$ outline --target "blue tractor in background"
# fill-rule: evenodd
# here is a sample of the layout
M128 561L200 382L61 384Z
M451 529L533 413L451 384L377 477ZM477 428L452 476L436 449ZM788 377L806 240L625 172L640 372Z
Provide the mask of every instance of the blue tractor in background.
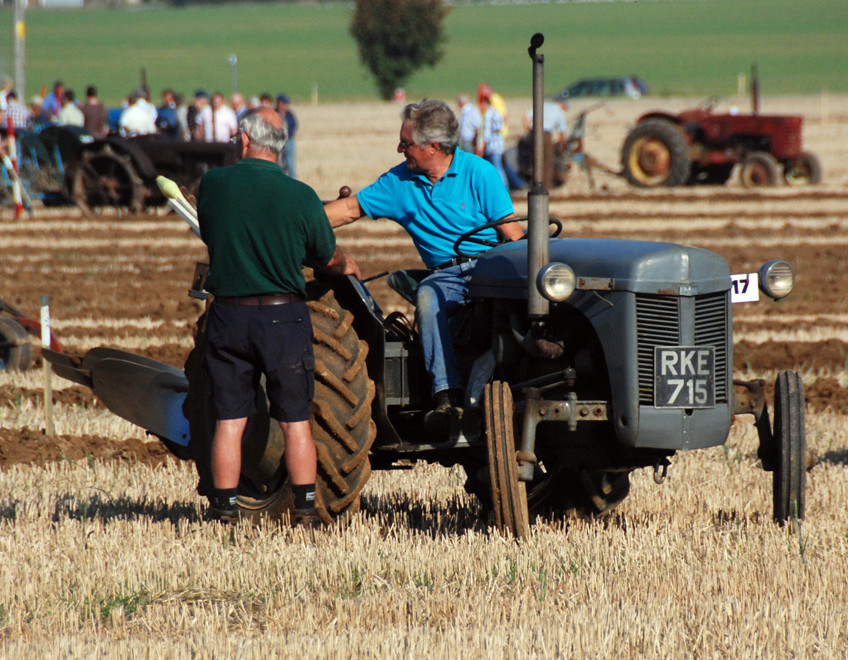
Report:
M96 140L86 129L70 126L47 125L32 131L22 131L16 134L18 174L23 186L23 202L30 209L39 202L47 206L76 205L88 214L106 208L127 212L137 212L149 207L162 206L167 202L155 182L156 176L162 174L193 192L206 170L238 162L237 146L227 143L188 142L159 135L131 137L110 136ZM13 203L12 190L15 176L4 161L1 172L3 184L0 202L5 205Z

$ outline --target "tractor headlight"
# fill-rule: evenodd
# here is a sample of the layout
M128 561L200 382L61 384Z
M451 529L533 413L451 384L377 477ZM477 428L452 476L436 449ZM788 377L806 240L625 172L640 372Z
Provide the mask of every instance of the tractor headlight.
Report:
M565 300L574 292L576 284L576 278L573 270L567 265L563 263L554 262L546 265L539 270L536 281L537 288L544 297L552 301L557 302Z
M758 271L760 288L765 294L774 299L779 299L789 295L795 284L795 273L793 267L787 261L778 259L766 262Z

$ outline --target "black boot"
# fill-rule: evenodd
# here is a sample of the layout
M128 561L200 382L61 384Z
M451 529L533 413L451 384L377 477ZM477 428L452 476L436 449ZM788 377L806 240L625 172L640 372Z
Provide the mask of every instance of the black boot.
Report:
M323 526L323 522L316 507L309 509L294 509L292 512L292 527L300 527L308 529L316 529Z
M462 389L455 389L442 390L435 393L434 398L434 409L426 414L424 420L426 428L431 431L438 432L447 432L450 427L450 417L458 418L462 416L462 407L464 400L464 394Z
M227 523L236 523L239 519L239 512L237 506L236 489L214 489L208 497L210 505L210 514L212 518Z

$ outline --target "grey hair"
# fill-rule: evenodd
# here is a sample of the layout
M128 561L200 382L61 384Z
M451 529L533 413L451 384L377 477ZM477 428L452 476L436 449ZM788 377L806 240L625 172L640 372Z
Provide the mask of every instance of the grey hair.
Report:
M416 144L422 147L435 143L439 145L440 150L448 154L453 154L459 141L459 125L455 115L448 105L442 101L425 99L421 102L407 105L402 112L402 118L404 122L408 121L412 122L412 137Z
M271 125L257 109L247 111L239 123L239 131L246 133L250 137L251 143L254 147L269 150L278 156L284 149L287 139L287 129L284 123L279 128Z

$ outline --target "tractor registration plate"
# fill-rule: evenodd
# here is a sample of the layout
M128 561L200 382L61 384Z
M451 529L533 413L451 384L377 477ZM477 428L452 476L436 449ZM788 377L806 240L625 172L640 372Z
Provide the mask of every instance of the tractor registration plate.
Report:
M713 346L699 347L675 347L655 347L654 360L655 387L654 392L654 405L658 408L710 408L715 406L715 383L714 374L715 350Z

